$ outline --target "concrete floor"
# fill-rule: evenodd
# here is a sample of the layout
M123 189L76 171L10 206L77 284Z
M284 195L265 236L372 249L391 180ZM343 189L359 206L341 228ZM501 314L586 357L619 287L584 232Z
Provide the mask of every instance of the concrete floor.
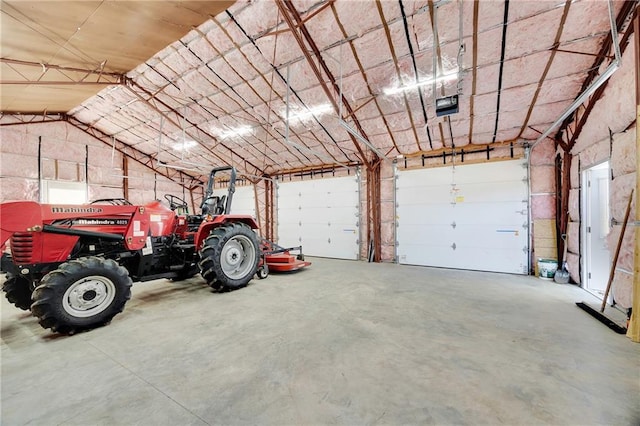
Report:
M531 277L321 259L313 259L313 267L295 274L272 276L233 293L213 294L198 277L178 284L163 280L135 284L131 301L109 326L70 337L56 336L39 327L35 319L2 299L1 422L5 425L102 425L307 424L480 424L637 425L640 421L640 345L616 334L576 307L574 301L596 300L576 286L560 285Z

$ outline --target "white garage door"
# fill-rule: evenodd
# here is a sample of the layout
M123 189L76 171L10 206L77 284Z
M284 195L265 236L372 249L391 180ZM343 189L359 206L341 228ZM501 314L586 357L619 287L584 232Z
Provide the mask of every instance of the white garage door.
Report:
M304 254L316 256L345 259L358 259L359 250L358 243L358 206L359 202L358 181L355 176L335 178L316 179L305 181L282 183L278 184L278 244L285 246L293 246L302 245Z
M434 168L400 172L397 180L398 254L399 263L449 268L527 274L528 241L527 228L528 214L526 169L523 161L518 160L451 167Z
M249 215L255 218L256 217L255 206L255 194L253 186L236 186L232 201L232 204L230 214L245 215ZM228 190L225 188L214 189L213 194L220 197L228 195Z

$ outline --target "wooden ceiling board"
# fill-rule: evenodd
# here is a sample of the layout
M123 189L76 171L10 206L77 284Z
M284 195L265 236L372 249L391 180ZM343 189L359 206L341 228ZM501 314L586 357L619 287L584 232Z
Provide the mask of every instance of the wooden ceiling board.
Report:
M99 69L104 64L103 71L124 74L133 69L167 46L183 37L193 28L232 5L234 1L34 1L4 0L0 2L1 46L1 58L94 70ZM2 98L0 104L3 111L40 112L45 110L68 111L102 89L103 85L71 86L65 83L70 79L56 72L49 71L43 78L48 81L56 81L58 76L63 83L56 90L38 85L36 90L26 85L1 85ZM25 81L37 80L42 72L36 67L13 64L13 71L8 75L2 74L2 81L9 81L22 74ZM71 73L71 78L81 76Z
M73 48L65 45L90 14L101 4L96 1L79 2L4 1L0 3L2 13L1 15L2 57L7 58L39 62L50 62L61 49L66 51L66 55L74 59L65 65L83 63L79 58L80 52L75 52Z
M37 112L41 113L45 111L50 113L55 112L66 112L78 105L98 92L105 87L104 85L60 86L37 85L17 86L13 85L5 86L0 87L0 110L4 112ZM46 99L51 99L51 101L46 101Z

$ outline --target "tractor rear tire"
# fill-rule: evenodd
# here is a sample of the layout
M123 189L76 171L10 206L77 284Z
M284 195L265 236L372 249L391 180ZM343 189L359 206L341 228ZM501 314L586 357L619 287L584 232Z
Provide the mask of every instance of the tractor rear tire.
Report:
M40 325L44 328L48 328L55 332L69 334L98 327L109 323L114 316L122 311L126 302L130 299L132 282L126 269L113 260L96 257L84 257L61 264L59 268L45 275L32 295L33 303L31 307L33 314L39 318Z
M214 229L205 240L199 254L201 259L199 265L202 276L213 289L219 291L234 290L246 286L256 273L260 257L258 240L255 232L249 227L242 223L232 223Z
M19 275L14 275L7 272L6 280L3 284L2 290L3 290L8 301L20 309L27 311L29 310L32 302L31 297L32 292L30 280L27 279Z

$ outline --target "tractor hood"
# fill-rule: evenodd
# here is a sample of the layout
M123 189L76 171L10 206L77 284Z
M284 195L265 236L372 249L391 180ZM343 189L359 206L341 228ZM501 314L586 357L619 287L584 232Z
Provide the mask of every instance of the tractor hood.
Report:
M20 232L27 232L41 230L43 225L41 204L31 201L11 201L0 204L0 247L4 248L6 241L10 238L13 233Z

